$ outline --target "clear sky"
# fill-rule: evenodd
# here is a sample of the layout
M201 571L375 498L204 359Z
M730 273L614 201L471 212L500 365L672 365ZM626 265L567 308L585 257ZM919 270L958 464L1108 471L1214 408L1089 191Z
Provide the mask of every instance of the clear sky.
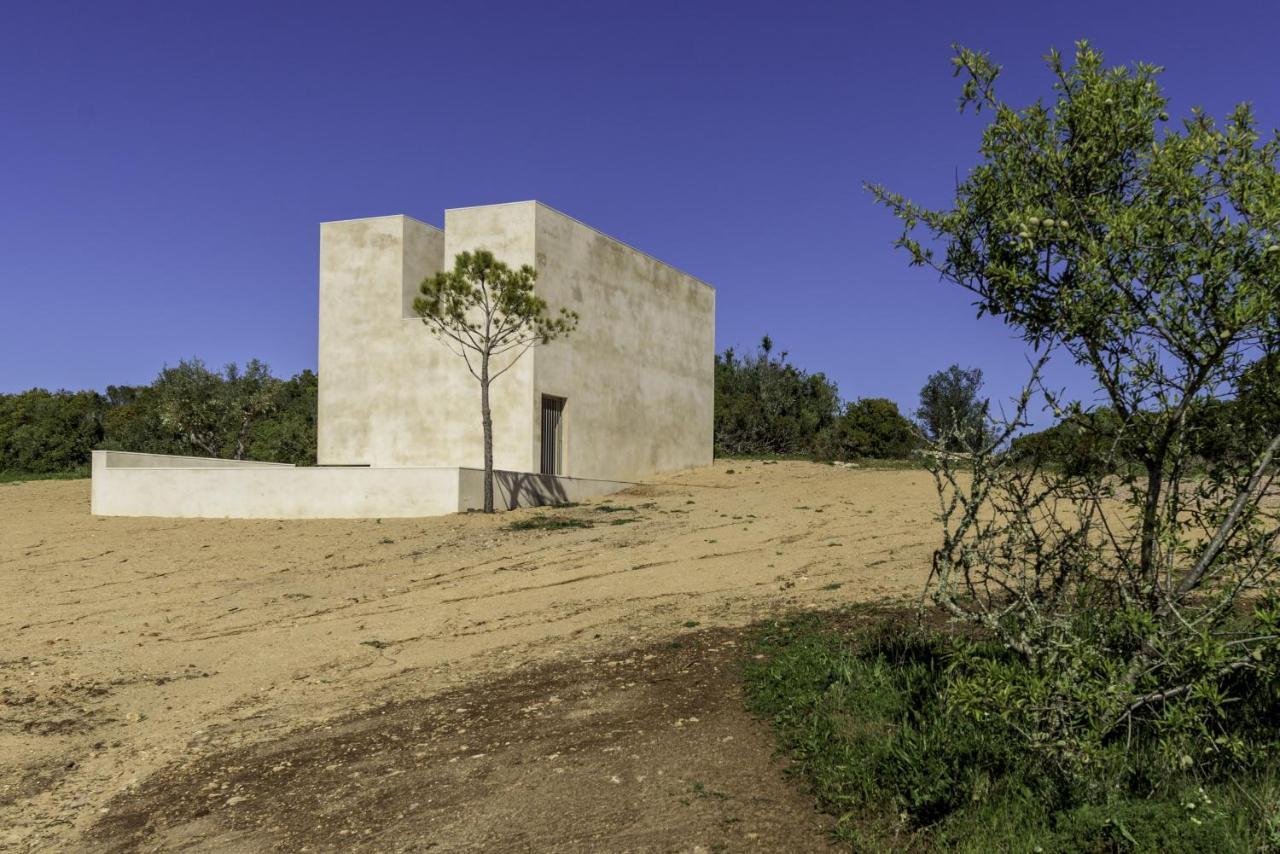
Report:
M921 201L944 203L958 173L971 165L982 121L956 113L949 45L954 41L989 50L1005 67L1004 92L1016 101L1048 92L1042 54L1087 36L1114 62L1145 60L1164 65L1175 118L1196 103L1219 115L1237 100L1252 100L1266 127L1280 126L1280 2L1121 2L654 2L183 2L41 3L7 3L0 25L0 391L149 382L163 365L193 355L215 364L259 356L284 375L315 366L318 222L401 212L440 225L444 208L537 198L718 287L717 347L751 348L767 332L796 364L832 375L845 397L885 396L912 410L926 375L953 362L983 368L994 396L1011 394L1027 371L1022 347L998 322L976 320L967 298L891 250L896 224L862 189L863 180L882 182ZM1071 370L1054 377L1088 393Z

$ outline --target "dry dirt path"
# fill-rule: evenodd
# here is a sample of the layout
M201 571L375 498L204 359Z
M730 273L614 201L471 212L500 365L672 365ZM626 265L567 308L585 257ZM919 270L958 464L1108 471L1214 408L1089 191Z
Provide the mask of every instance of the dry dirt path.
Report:
M425 716L442 715L449 692L485 689L499 694L528 672L542 674L524 690L538 692L562 678L592 696L589 676L602 661L691 634L691 628L735 627L785 610L912 594L923 582L932 540L933 488L925 472L857 470L811 464L732 461L674 476L603 502L563 511L594 526L546 531L508 531L508 524L547 510L410 520L291 522L95 518L89 515L87 481L0 485L0 696L0 845L17 850L88 848L88 831L162 779L242 751L271 752L273 743L420 702ZM662 706L658 682L636 695L637 710ZM513 723L514 750L548 747ZM502 822L497 814L477 821L473 846ZM668 840L652 848L639 840L634 850L682 850Z

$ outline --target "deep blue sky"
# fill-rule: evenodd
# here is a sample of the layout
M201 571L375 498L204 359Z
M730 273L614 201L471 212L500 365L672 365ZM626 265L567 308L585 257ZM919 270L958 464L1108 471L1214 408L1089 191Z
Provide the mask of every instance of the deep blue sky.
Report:
M1022 347L998 323L975 320L967 299L890 249L896 225L861 189L863 180L881 181L919 200L944 203L957 171L971 165L981 121L956 112L949 43L986 48L1005 66L1004 92L1018 101L1048 91L1042 53L1088 36L1116 63L1142 59L1165 65L1175 117L1196 103L1219 115L1237 100L1253 100L1266 127L1280 125L1280 3L1039 2L533 3L53 3L8 3L0 24L0 391L148 382L163 365L194 354L214 364L260 356L282 375L315 366L318 226L324 220L404 212L438 225L447 207L537 198L708 281L718 288L718 347L751 348L766 331L801 366L830 374L846 397L887 396L911 409L926 374L953 362L984 368L992 394L1010 394L1026 372Z

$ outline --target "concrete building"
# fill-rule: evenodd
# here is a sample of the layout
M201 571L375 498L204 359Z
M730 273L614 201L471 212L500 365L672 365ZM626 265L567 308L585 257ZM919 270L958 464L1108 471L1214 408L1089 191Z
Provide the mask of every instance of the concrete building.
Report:
M288 518L430 515L479 507L482 448L478 384L459 357L429 333L411 307L423 279L451 266L458 252L485 248L513 267L528 264L538 273L535 289L555 312L562 307L578 312L579 326L571 336L531 350L490 386L499 501L505 507L575 499L611 491L660 473L712 462L714 331L714 289L539 202L524 202L447 210L443 230L403 215L322 223L320 252L318 464L316 468L101 452L94 454L93 512L100 514Z

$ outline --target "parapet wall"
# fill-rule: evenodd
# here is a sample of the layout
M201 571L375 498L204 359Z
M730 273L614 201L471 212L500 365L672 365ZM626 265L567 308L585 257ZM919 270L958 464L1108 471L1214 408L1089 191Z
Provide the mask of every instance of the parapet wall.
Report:
M305 467L248 461L97 451L93 452L91 512L96 515L207 518L313 519L320 518L399 518L443 515L482 507L483 470L441 467L387 468L327 466ZM575 501L628 488L630 483L495 471L495 502L501 510Z

